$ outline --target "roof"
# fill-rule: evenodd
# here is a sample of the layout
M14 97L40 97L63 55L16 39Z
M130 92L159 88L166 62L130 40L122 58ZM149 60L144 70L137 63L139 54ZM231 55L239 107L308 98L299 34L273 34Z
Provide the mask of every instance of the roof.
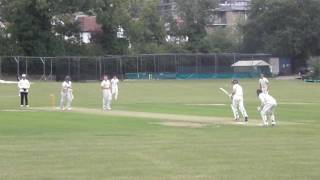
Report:
M231 65L233 67L248 67L263 66L269 66L271 65L266 62L262 60L249 60L245 61L245 60L243 61L239 61Z
M101 25L98 24L96 18L96 16L80 16L82 17L78 17L78 19L80 27L81 32L102 32L102 30Z

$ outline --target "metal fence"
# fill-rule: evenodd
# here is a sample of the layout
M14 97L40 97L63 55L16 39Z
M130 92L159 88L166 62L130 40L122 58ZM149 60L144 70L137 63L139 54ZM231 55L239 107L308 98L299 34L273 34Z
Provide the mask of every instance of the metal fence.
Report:
M116 75L122 79L168 79L209 78L213 78L225 74L233 74L232 64L240 60L264 60L268 62L271 56L268 54L147 54L149 55L126 56L85 57L22 57L20 56L0 57L0 79L16 79L23 73L28 74L29 78L33 80L48 80L61 81L66 75L70 75L74 81L100 80L103 75Z

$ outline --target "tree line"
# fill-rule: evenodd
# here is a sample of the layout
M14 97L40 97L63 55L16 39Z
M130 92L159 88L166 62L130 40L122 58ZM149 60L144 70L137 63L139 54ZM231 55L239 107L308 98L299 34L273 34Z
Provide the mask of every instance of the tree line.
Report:
M248 20L232 28L215 28L212 32L207 32L208 25L214 16L214 10L218 5L218 0L176 0L178 20L176 18L160 16L158 9L159 1L155 0L0 0L0 20L3 24L0 28L0 55L50 56L82 55L87 56L96 56L110 54L170 53L183 53L187 52L204 53L236 52L251 53L270 53L276 56L289 57L295 59L303 64L308 58L319 54L320 38L320 1L316 0L252 0ZM77 12L82 12L88 15L93 15L97 17L97 22L102 26L102 32L93 35L91 44L83 44L80 39L80 27L74 16ZM124 38L116 37L120 26L123 30Z

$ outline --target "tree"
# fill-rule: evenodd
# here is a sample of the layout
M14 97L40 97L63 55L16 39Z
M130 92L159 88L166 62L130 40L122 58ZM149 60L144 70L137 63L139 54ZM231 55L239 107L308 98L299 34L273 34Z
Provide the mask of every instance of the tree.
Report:
M232 29L226 28L216 28L214 31L208 34L200 41L199 50L200 52L207 53L220 53L231 52L235 52L239 51L239 47L240 45L239 41L235 41L237 40L239 35Z
M106 54L124 54L128 53L129 42L127 36L127 34L131 20L129 10L129 0L96 0L92 5L92 10L95 15L97 15L97 19L98 23L102 25L102 33L98 34L95 38L95 42L100 45L104 50ZM120 39L117 33L120 31L123 31L123 37Z
M177 32L172 32L173 35L181 37L187 37L188 41L188 45L190 50L195 52L199 51L199 44L203 38L207 35L206 28L209 21L209 17L212 15L213 11L217 4L217 0L197 0L193 1L177 0L178 18L180 22L179 26L171 29L172 30L177 30Z
M64 21L67 20L66 16L78 11L85 7L87 3L87 0L80 0L76 2L72 0L59 1L53 0L2 0L0 4L0 9L2 21L6 22L7 26L5 30L5 34L10 34L10 38L8 38L9 45L12 49L11 55L43 56L59 55L63 55L68 51L64 43L68 43L65 39L65 35L74 35L78 33L77 25L74 20L70 21Z
M317 81L320 77L320 58L318 57L310 57L309 61L308 59L308 64L312 69L312 74L311 74L313 79L317 79Z
M146 0L129 0L129 5L130 17L134 19L140 18L139 17L144 6L144 4Z
M163 46L166 42L165 37L166 39L166 33L165 24L157 10L157 1L149 1L144 4L139 16L138 20L132 22L129 37L133 48L133 52L140 53L157 53L163 51Z
M244 50L247 52L270 52L277 56L291 57L301 64L305 64L305 60L311 55L319 53L320 37L320 1L316 0L254 0L252 6L251 13L250 13L248 22L243 26L244 38Z
M28 1L11 1L8 5L8 13L5 18L9 23L8 30L12 36L12 39L18 43L23 50L24 54L29 56L36 55L45 55L49 53L48 51L52 38L50 30L51 30L51 19L49 13L49 4L43 2L43 1L30 0Z

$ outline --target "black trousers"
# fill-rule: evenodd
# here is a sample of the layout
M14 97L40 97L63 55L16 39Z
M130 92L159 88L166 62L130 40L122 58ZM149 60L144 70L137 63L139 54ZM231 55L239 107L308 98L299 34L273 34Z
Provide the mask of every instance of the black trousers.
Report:
M28 92L20 92L21 104L22 105L28 105Z

